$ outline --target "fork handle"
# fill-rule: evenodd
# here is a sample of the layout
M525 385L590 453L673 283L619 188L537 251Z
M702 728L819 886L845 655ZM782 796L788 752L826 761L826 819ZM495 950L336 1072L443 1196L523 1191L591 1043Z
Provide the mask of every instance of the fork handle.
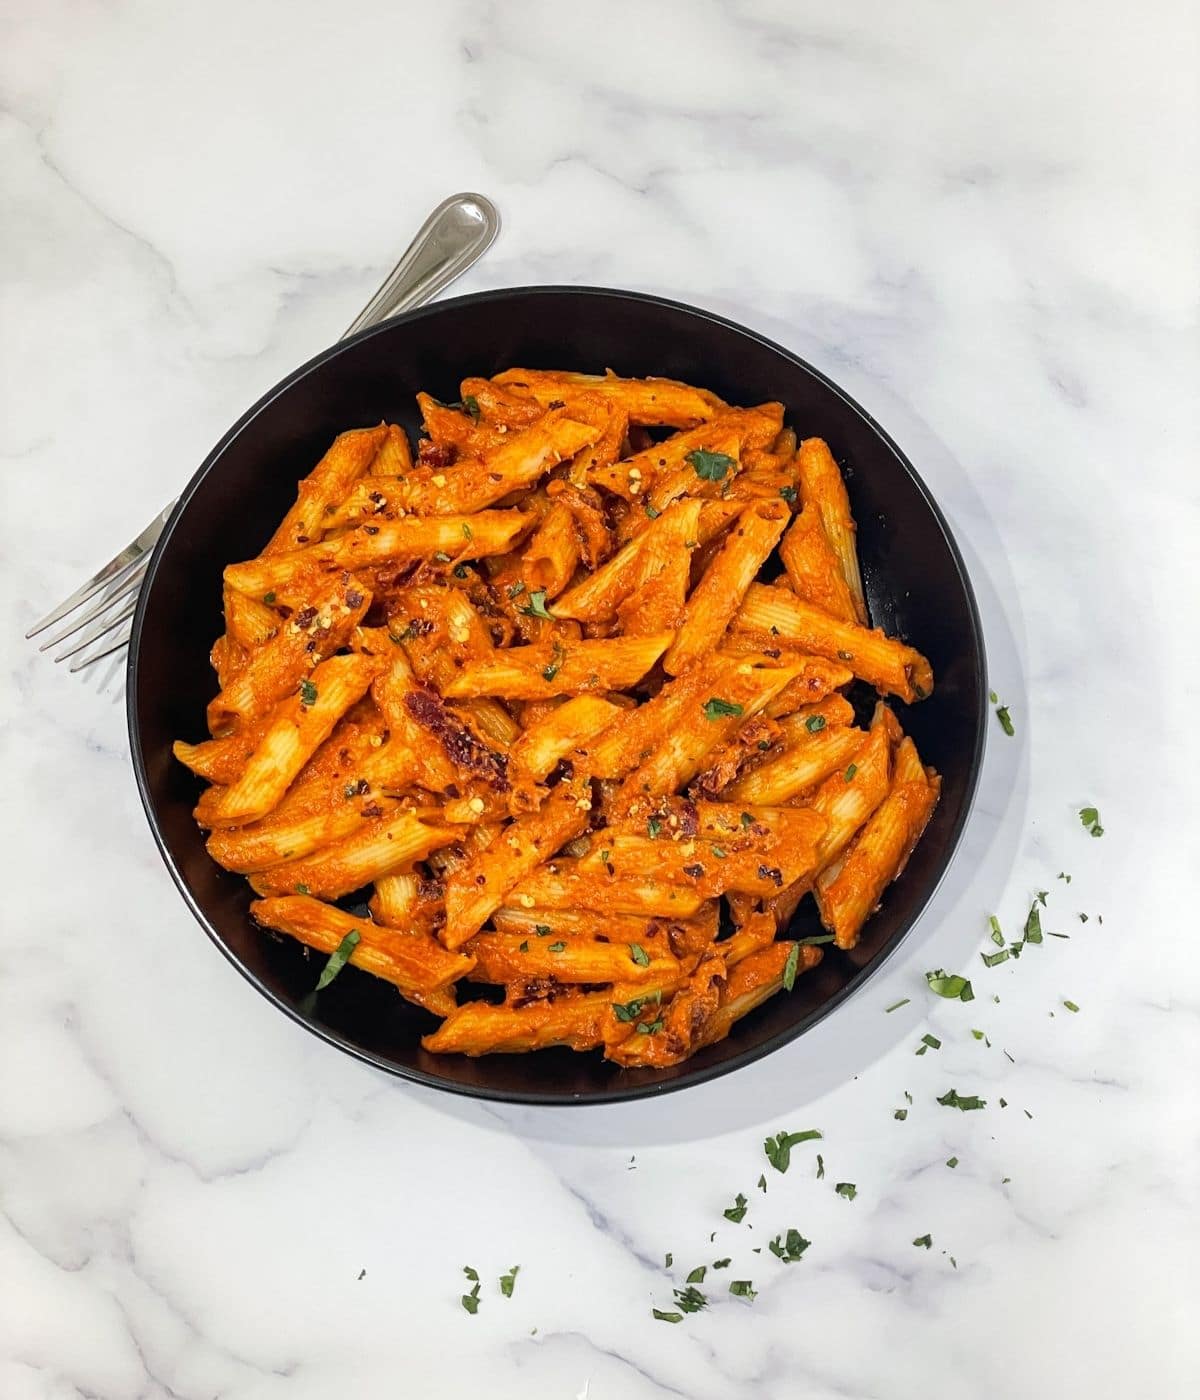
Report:
M500 224L498 212L490 200L476 193L460 193L446 199L433 210L380 288L343 334L341 340L432 299L483 256L496 238Z

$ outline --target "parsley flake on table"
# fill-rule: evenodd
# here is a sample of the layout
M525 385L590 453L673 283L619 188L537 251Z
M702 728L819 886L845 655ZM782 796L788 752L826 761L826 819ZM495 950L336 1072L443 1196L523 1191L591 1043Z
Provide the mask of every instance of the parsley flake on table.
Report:
M319 992L325 989L338 975L350 958L361 937L357 930L352 929L343 937L338 946L330 955L316 985L314 991Z
M857 1194L857 1188L855 1184L847 1182L843 1182L835 1184L835 1193L848 1200L854 1200Z
M673 1290L675 1299L680 1310L685 1313L694 1313L702 1310L709 1304L706 1295L690 1284L687 1288Z
M712 1262L712 1269L721 1269L729 1267L732 1258L726 1257Z
M789 1228L786 1233L775 1236L768 1246L770 1252L785 1263L795 1262L801 1259L805 1250L810 1246L811 1242L803 1237L796 1228Z
M954 1156L946 1160L946 1167L953 1169L958 1166L958 1157Z
M689 1284L698 1284L704 1281L707 1270L707 1265L700 1265L693 1269L687 1276L685 1282Z
M910 998L905 997L885 1008L885 1013L890 1013L910 1003Z
M1043 940L1038 902L1035 900L1031 907L1024 926L1023 935L1023 943L1040 944Z
M1007 705L1001 705L995 691L989 691L989 700L995 708L995 712L1001 727L1007 736L1014 737L1015 731Z
M921 1044L915 1053L922 1056L929 1049L937 1050L941 1048L942 1042L937 1038L928 1033L922 1036Z
M767 1189L767 1182L764 1174L760 1174L757 1184L758 1188L765 1193Z
M529 595L529 603L520 607L519 611L523 614L549 620L553 620L552 616L547 610L545 605L546 595L545 589L532 591Z
M943 968L932 971L927 971L925 975L930 990L940 997L947 999L958 999L964 1002L972 1001L974 994L970 981L960 975L947 973Z
M741 1223L746 1213L748 1202L743 1194L737 1193L734 1205L723 1210L724 1217L734 1223Z
M998 920L995 915L989 915L990 935L992 942L999 946L1003 946L1004 942L1004 936Z
M503 1296L512 1298L516 1279L520 1266L513 1266L508 1273L499 1277L499 1287Z
M1008 949L1001 949L995 953L989 954L981 953L980 955L984 965L990 968L995 966L1007 960L1010 955Z
M740 717L744 712L744 708L740 703L734 702L718 697L712 697L703 705L703 711L707 720L714 722L723 717Z
M951 1088L943 1096L938 1096L936 1101L943 1106L956 1107L963 1111L982 1109L986 1104L986 1100L974 1095L968 1096L960 1096L955 1089Z
M901 1121L905 1121L908 1115L908 1110L905 1108L899 1108L894 1111L893 1116L895 1120Z
M1101 837L1104 833L1104 829L1100 822L1098 809L1094 807L1086 807L1079 810L1079 816L1082 824L1092 837Z
M680 1323L683 1319L683 1313L676 1311L666 1311L656 1308L652 1308L652 1315L655 1319L672 1324Z
M710 481L720 481L735 464L733 457L723 453L696 449L686 454L685 460L691 465L700 479Z
M469 1314L473 1315L477 1313L479 1305L480 1281L478 1273L475 1269L469 1266L464 1266L463 1273L473 1284L470 1292L461 1296L460 1301L461 1305Z
M931 1234L926 1234L916 1238L911 1243L917 1247L923 1247L927 1249L931 1249L932 1243Z
M734 1296L743 1297L752 1302L757 1296L757 1292L753 1287L752 1281L746 1280L731 1280L728 1291Z
M800 1132L781 1132L764 1140L764 1151L770 1164L778 1171L782 1173L788 1170L790 1163L791 1148L806 1141L822 1139L823 1134L818 1130L807 1130Z
M1080 1009L1077 1004L1070 1000L1063 1000L1062 1004L1069 1012L1078 1013Z
M816 1175L817 1179L823 1179L825 1175L825 1169L822 1155L819 1152L816 1157Z

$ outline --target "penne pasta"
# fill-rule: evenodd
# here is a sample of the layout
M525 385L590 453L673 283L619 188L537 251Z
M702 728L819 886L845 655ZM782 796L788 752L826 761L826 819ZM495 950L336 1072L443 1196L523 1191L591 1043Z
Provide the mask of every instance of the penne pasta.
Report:
M854 604L857 622L865 628L869 623L857 556L856 529L842 475L826 443L821 438L809 438L801 443L796 459L804 506L813 505L818 512L827 540L838 560L844 580Z
M623 379L611 374L602 376L575 373L511 369L495 376L494 383L533 399L547 407L559 401L568 406L582 394L595 395L618 405L628 416L630 422L645 426L690 427L713 417L727 406L714 394L665 378Z
M264 557L297 551L319 537L327 507L334 505L345 495L355 481L365 473L388 435L387 427L381 426L355 430L340 434L316 467L300 484L297 498L263 551ZM246 592L260 595L273 585L268 584L261 588L244 588Z
M857 623L859 619L857 606L842 570L840 559L830 543L817 505L810 502L796 517L780 544L780 556L785 566L789 583L797 597L841 621Z
M539 936L536 932L532 936L506 933L480 933L465 945L464 951L477 960L473 976L477 980L502 984L523 978L550 978L565 984L610 983L617 980L637 982L669 979L678 975L679 963L669 951L649 952L640 944L606 943L591 938L554 935Z
M495 1006L485 1002L470 1002L459 1007L444 1020L438 1030L422 1039L423 1048L434 1053L456 1053L474 1056L490 1053L521 1053L558 1046L584 1051L600 1046L602 1021L611 1003L606 993L593 994L529 1002L520 1006Z
M444 688L447 696L501 695L521 699L545 699L587 691L621 690L633 687L645 676L670 643L673 633L665 632L646 636L604 640L514 648L494 652L489 658L466 664Z

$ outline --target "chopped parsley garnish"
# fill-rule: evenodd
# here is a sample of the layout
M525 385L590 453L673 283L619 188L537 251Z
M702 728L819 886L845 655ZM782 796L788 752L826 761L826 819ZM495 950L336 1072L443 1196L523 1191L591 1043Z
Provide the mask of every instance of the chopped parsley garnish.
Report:
M812 935L797 940L800 946L817 946L827 944L835 941L835 935L831 933Z
M648 1035L654 1034L661 1030L664 1023L663 1018L660 1016L649 1023L639 1022L635 1028L636 1033Z
M1063 1000L1062 1004L1069 1012L1078 1013L1080 1008L1077 1004L1070 1000Z
M798 1229L791 1229L784 1235L777 1235L767 1247L777 1259L781 1259L787 1264L794 1264L804 1253L812 1243L812 1239L805 1239Z
M737 1193L734 1205L723 1210L724 1217L734 1223L741 1223L746 1213L748 1201L743 1194Z
M915 1238L911 1243L917 1247L923 1247L927 1249L931 1249L932 1242L931 1235L928 1233L920 1237Z
M767 1189L766 1179L764 1174L760 1174L757 1184L758 1188L765 1193Z
M822 1155L819 1152L816 1157L816 1165L817 1163L816 1176L817 1179L823 1179L825 1175L825 1169Z
M908 1110L905 1108L901 1108L894 1110L893 1117L899 1121L905 1121L908 1115Z
M744 811L740 813L740 821L743 829L749 828L753 823L754 819L751 813Z
M1007 736L1011 737L1015 736L1015 729L1007 705L998 705L995 692L991 692L991 702L996 706L995 713L1002 729Z
M953 1169L957 1167L958 1163L958 1159L955 1155L946 1160L946 1167Z
M469 524L464 521L461 525L461 530L465 539L469 541L473 540L473 532Z
M325 989L337 976L350 958L361 937L359 930L352 929L343 937L338 946L329 957L314 990L319 992Z
M673 1253L668 1251L665 1255L664 1266L666 1268L671 1268L673 1264Z
M918 1056L926 1053L927 1049L940 1049L942 1042L932 1035L928 1033L922 1036L921 1046L915 1052Z
M529 944L528 940L523 940L519 945L519 951L523 953L528 952L529 948Z
M1069 884L1072 878L1071 875L1064 872L1059 872L1057 878L1064 881Z
M1089 916L1085 912L1080 912L1077 917L1082 924L1088 922Z
M547 611L545 604L546 595L545 589L532 591L529 595L529 603L518 610L526 615L533 616L553 621L552 615Z
M562 941L557 941L547 946L550 953L559 953L565 951L567 945Z
M735 460L727 454L696 449L687 454L685 459L694 469L699 479L711 481L719 481L723 479L730 468L735 466Z
M639 943L631 943L629 946L629 954L633 962L639 966L646 967L650 965L650 957Z
M910 1003L910 999L905 997L885 1008L885 1013L890 1013Z
M706 1295L690 1284L686 1288L673 1290L676 1301L680 1310L685 1313L697 1313L706 1307L708 1302Z
M466 1266L463 1270L464 1275L474 1284L469 1293L462 1295L460 1299L461 1305L469 1314L473 1315L477 1313L479 1304L480 1282L478 1272L470 1266Z
M268 605L273 605L276 600L276 595L274 591L270 591L263 595L263 602Z
M779 494L787 503L792 504L797 500L797 490L796 486L786 485L779 489Z
M304 883L299 883L294 887L295 893L307 896L310 892L309 886Z
M503 1296L512 1298L516 1279L520 1266L512 1266L511 1270L506 1274L500 1276L499 1283L500 1290Z
M729 1267L731 1263L731 1259L728 1257L713 1261L712 1266L713 1269L721 1269Z
M677 1324L683 1320L683 1313L676 1311L664 1311L657 1308L652 1308L652 1316L658 1320L673 1324Z
M781 1132L764 1140L764 1151L770 1164L782 1174L788 1170L790 1163L790 1156L792 1147L806 1141L821 1139L823 1135L818 1129L791 1133Z
M943 1106L955 1107L963 1111L982 1109L987 1101L975 1095L967 1096L960 1096L955 1089L951 1088L943 1096L938 1096L936 1101Z
M835 1193L849 1200L855 1199L857 1192L857 1188L855 1184L847 1182L843 1182L835 1184Z
M704 704L703 709L706 719L712 722L724 717L740 717L744 712L744 708L741 704L723 699L719 697L712 697Z
M556 643L551 661L542 671L542 678L548 682L553 681L559 672L565 655L563 648Z
M509 599L514 599L526 590L524 581L518 581L508 587L506 591Z
M301 705L305 708L311 708L318 700L318 690L316 686L311 680L306 678L299 683L299 692Z
M1035 899L1027 918L1023 932L1023 939L1024 943L1040 944L1043 940L1038 903Z
M927 971L926 977L930 990L940 997L948 999L958 999L964 1002L973 1001L974 995L970 981L960 975L947 973L943 968L933 971Z
M687 1276L685 1282L689 1284L698 1284L704 1281L707 1270L707 1266L701 1265L693 1269Z
M535 934L540 937L549 936L552 932L552 926L539 923L535 925Z
M1003 946L1004 942L1004 936L999 922L995 915L989 916L990 934L992 941L999 946Z
M649 817L647 823L648 836L652 839L656 838L660 835L662 828L662 823L660 819L656 817Z
M1008 949L1002 949L994 954L980 954L983 963L988 967L993 967L1008 959L1010 955Z
M751 1302L757 1296L757 1292L753 1287L752 1281L746 1280L731 1280L729 1287L729 1291L732 1295L745 1298Z
M793 944L788 953L785 963L782 976L782 986L789 992L793 989L797 973L799 957L799 944Z
M721 847L715 845L711 847L714 858L721 859L725 859L728 853Z
M644 507L646 515L652 520L658 518L661 512L657 509L647 500Z
M811 733L819 732L825 728L827 723L825 717L819 714L814 714L806 718L805 723L805 728Z
M1099 838L1104 834L1104 829L1100 822L1098 809L1094 807L1085 807L1078 812L1082 824L1091 836Z

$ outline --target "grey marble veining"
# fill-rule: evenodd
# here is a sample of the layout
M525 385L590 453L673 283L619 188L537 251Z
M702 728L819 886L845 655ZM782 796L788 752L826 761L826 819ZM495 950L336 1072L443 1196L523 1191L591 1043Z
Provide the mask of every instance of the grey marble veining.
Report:
M1183 1396L1200 1386L1196 1066L1200 1052L1194 647L1197 407L1197 15L1184 3L828 6L749 0L572 7L539 3L152 4L20 0L0 18L0 371L6 657L0 698L5 890L0 969L0 1395L22 1400L83 1396L319 1400L332 1396L741 1400ZM708 306L776 337L843 383L907 450L949 516L980 592L995 688L1013 709L1015 739L991 728L981 794L959 857L921 924L877 981L799 1043L733 1077L662 1101L571 1113L472 1104L392 1082L322 1046L273 1011L212 949L181 904L151 844L129 771L119 666L72 679L18 640L28 624L158 511L246 404L339 333L438 199L474 186L498 201L506 230L463 289L550 280L632 286ZM1037 889L1049 889L1045 926L1069 934L989 972L978 961L990 912L1015 934ZM732 1267L708 1275L711 1307L674 1328L651 1319L692 1267L729 1254ZM814 1126L825 1135L774 1174L760 1148L766 1133ZM974 1003L937 1002L923 978L932 966L971 969ZM792 1225L813 1244L785 1267L764 1246ZM465 1263L484 1279L478 1316L458 1307ZM935 1103L950 1086L989 1102L968 1114ZM1098 804L1107 835L1089 839L1075 813ZM753 1304L726 1294L728 1278L753 1279ZM742 1225L721 1217L739 1190L750 1199ZM511 1301L495 1280L521 1265ZM914 1056L926 1031L943 1047Z

